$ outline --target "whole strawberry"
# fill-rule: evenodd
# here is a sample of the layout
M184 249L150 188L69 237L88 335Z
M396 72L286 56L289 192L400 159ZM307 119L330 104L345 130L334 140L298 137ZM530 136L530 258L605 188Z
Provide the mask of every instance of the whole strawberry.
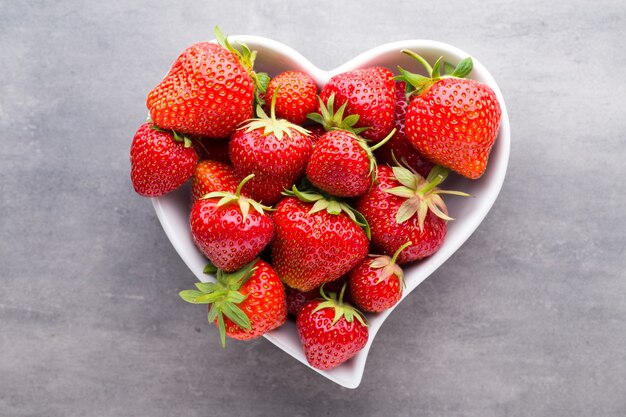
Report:
M264 211L265 207L253 200L240 195L242 187L253 175L242 180L234 194L227 192L211 192L195 202L191 210L190 223L192 238L199 250L218 268L228 272L237 270L257 257L272 239L274 228L271 218Z
M130 148L131 178L135 191L140 195L147 197L158 197L168 193L179 187L191 178L198 161L198 156L188 139L182 138L177 134L156 128L151 123L144 123L138 130L135 135Z
M402 78L410 84L415 91L406 114L406 133L408 141L422 154L433 162L450 169L470 179L480 178L486 169L489 154L497 136L501 114L501 109L494 91L487 85L477 81L463 78L472 71L472 58L463 59L450 75L440 76L441 57L432 68L423 58L411 51L403 51L421 62L430 74L430 78L409 73L401 68Z
M270 117L258 105L257 109L258 118L252 119L234 133L231 138L229 150L231 160L238 175L245 176L254 173L255 177L246 185L246 191L252 198L265 204L273 204L280 200L283 191L290 188L301 177L304 172L311 153L312 145L311 141L308 137L308 131L283 119L276 119L275 109L276 93L272 100Z
M354 197L364 194L370 187L374 181L376 163L372 151L381 146L389 139L390 135L371 148L365 141L354 133L353 123L342 118L346 107L345 103L334 113L334 96L331 95L326 104L320 100L321 114L311 118L322 121L325 127L333 129L318 139L313 149L306 171L307 177L314 186L332 195L340 197ZM358 121L357 115L354 120Z
M256 82L260 77L252 70L255 54L242 44L243 54L236 50L216 27L216 35L220 44L205 42L196 43L185 50L176 60L167 75L147 96L147 105L152 119L159 127L191 135L198 135L213 138L222 138L229 137L238 125L252 116Z
M431 255L437 251L444 242L447 229L446 220L453 220L448 216L446 207L441 195L448 194L467 196L467 194L455 191L441 190L436 187L447 177L448 171L438 166L434 167L426 179L415 172L403 167L392 167L386 166L378 166L377 179L378 183L356 202L356 207L366 219L370 227L372 243L386 254L394 254L405 242L410 241L411 245L402 251L398 257L397 263L402 264L418 260Z
M287 71L278 75L271 80L267 88L266 97L271 98L275 92L277 93L275 113L278 118L285 119L294 124L301 125L306 121L308 114L316 111L317 101L317 87L312 78L305 73L300 71Z
M358 225L356 215L347 204L336 200L329 200L317 193L300 191L293 187L292 195L285 198L279 202L273 215L275 227L275 235L272 245L272 264L285 284L300 291L309 291L327 282L334 281L352 269L367 256L369 242L366 234L359 224L364 225L360 220Z
M374 67L342 73L332 77L319 94L322 102L327 103L329 98L334 94L335 105L339 107L346 103L346 115L359 115L359 120L355 127L369 127L361 134L365 138L377 142L386 137L394 127L395 88L393 74L388 69L380 67Z
M361 310L371 312L381 312L390 308L399 302L402 295L404 285L404 274L402 268L396 264L397 258L401 251L411 245L411 242L407 242L398 249L391 258L385 255L371 255L349 274L349 288L351 299Z
M321 294L324 299L312 301L304 306L298 316L296 323L298 332L307 360L311 366L321 370L331 369L345 362L359 352L367 343L369 332L364 318L360 312L342 301L345 284L338 299L335 293L326 295L322 289Z
M422 155L408 142L405 132L405 125L406 111L408 107L408 102L406 92L406 84L401 81L396 81L395 127L396 131L388 142L374 152L378 163L381 164L395 165L397 161L401 161L421 175L426 177L435 164L427 159Z
M255 260L238 271L231 273L227 273L221 270L217 270L217 283L196 283L197 290L187 290L180 292L180 296L186 301L195 304L209 304L208 321L215 324L219 329L222 346L225 346L226 336L236 339L243 340L255 338L284 324L287 315L284 288L280 280L270 265L261 260Z
M236 192L239 182L238 178L232 166L226 163L210 160L205 160L198 163L195 169L192 180L192 202L196 202L199 199L209 193L219 191L232 193Z

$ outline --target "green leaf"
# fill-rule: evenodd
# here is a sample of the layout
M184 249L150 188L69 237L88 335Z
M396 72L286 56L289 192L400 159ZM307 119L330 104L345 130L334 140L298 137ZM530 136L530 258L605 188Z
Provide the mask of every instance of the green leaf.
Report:
M197 300L200 297L205 294L203 292L194 290L184 290L180 292L179 291L179 296L185 301L189 303L196 304L198 303Z
M221 343L223 348L225 348L226 338L226 330L224 321L222 313L218 310L217 314L218 324L218 328L219 330Z
M432 68L432 72L431 77L435 80L441 78L441 64L443 57L439 57L435 63Z
M347 116L343 121L343 123L347 126L352 127L356 124L357 124L360 117L358 114L354 114Z
M216 273L218 269L215 265L210 262L208 262L203 271L204 274L210 274L212 275Z
M263 72L258 72L256 73L257 81L257 87L261 93L265 93L270 82L270 77L267 73Z
M455 68L452 64L446 61L443 65L443 70L445 75L450 75L454 72Z
M324 121L322 115L318 113L309 113L307 116L308 119L313 121L321 125L323 125Z
M392 168L394 175L395 179L403 185L408 188L415 190L417 187L417 179L415 175L408 168L397 166Z
M216 308L215 304L211 304L213 305L210 305L207 317L208 322L212 324L213 323L214 323L217 317L219 311L218 308Z
M327 210L329 203L328 201L324 199L320 199L314 203L313 207L309 210L308 215L313 214L323 210Z
M329 200L327 210L328 213L335 215L338 215L343 211L339 202L335 200Z
M409 189L408 187L402 186L392 188L383 190L385 192L399 197L406 198L411 198L415 196L416 195L414 190Z
M469 75L473 68L473 62L471 57L467 57L459 62L455 69L452 73L451 76L460 78L464 78L468 75Z
M400 206L396 215L396 223L401 224L408 220L415 215L418 210L419 206L419 202L414 199L408 199Z
M247 315L237 306L231 302L224 302L221 307L221 312L232 321L239 327L244 330L251 330L251 324L249 319Z
M209 282L206 283L202 282L198 282L194 284L197 288L200 291L204 293L210 293L214 291L217 284Z

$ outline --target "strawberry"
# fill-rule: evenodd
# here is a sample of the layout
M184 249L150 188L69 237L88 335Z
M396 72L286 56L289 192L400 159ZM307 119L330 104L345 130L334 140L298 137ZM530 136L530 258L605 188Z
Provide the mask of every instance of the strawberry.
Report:
M398 249L391 258L385 255L371 255L349 274L349 288L351 299L361 310L371 312L381 312L390 308L396 304L401 298L404 285L405 287L403 270L395 263L401 251L413 243L407 242Z
M287 71L278 75L271 80L267 88L266 97L271 98L276 91L277 93L275 113L278 118L283 118L294 124L301 125L307 120L307 114L315 112L317 101L317 87L313 79L304 72L296 71Z
M342 73L332 77L319 94L322 102L327 103L329 98L334 94L335 98L335 103L338 107L347 104L346 114L359 116L357 127L369 127L361 134L365 138L377 142L386 137L394 127L395 88L393 74L388 69L380 67L374 67Z
M255 91L263 91L263 80L268 75L254 73L253 68L255 53L250 51L245 44L240 44L243 52L236 50L217 27L215 32L219 44L207 42L196 43L185 50L176 60L166 76L147 96L147 106L154 121L159 127L191 135L197 135L213 138L222 138L229 137L238 125L252 116Z
M257 257L273 237L274 227L271 218L263 212L266 207L251 199L240 195L242 186L254 176L251 175L243 179L234 193L219 191L209 193L193 204L190 217L190 223L192 238L199 250L218 268L228 272L237 270Z
M322 300L314 300L305 305L300 312L297 318L296 324L299 336L308 362L313 367L322 370L331 369L345 362L359 352L367 343L369 332L363 316L358 310L343 302L343 296L346 286L344 285L338 299L335 293L327 295L321 289Z
M471 72L473 64L469 57L461 61L450 75L440 76L441 58L432 67L421 57L413 52L404 50L404 52L418 60L427 69L430 78L410 73L401 68L401 78L410 84L414 92L406 116L406 133L408 141L423 155L434 162L450 169L470 179L476 179L482 176L486 168L488 157L497 135L501 114L501 109L494 91L487 85L477 81L463 78Z
M272 264L285 284L300 291L309 291L326 282L334 281L353 268L368 255L368 237L359 224L365 226L364 222L356 220L360 213L356 213L345 203L332 199L326 199L318 193L300 191L294 186L290 195L279 202L273 215L275 226L275 235L272 245Z
M257 109L258 118L252 119L236 131L231 138L229 149L230 156L234 167L239 176L245 176L254 173L255 177L247 184L246 190L248 194L256 200L268 204L274 204L281 198L283 190L290 188L303 174L310 156L312 147L311 141L308 137L308 131L283 119L276 119L275 108L277 94L273 95L270 117L258 105Z
M210 160L204 160L197 164L192 180L192 202L196 202L200 198L209 193L219 191L235 193L239 182L238 178L232 166L226 163Z
M363 215L370 226L372 243L386 254L394 254L406 241L412 241L411 245L402 251L398 257L397 263L402 264L421 259L435 253L443 243L447 231L446 220L453 220L448 216L446 207L441 194L469 195L455 191L441 190L436 188L446 177L449 171L436 165L426 179L415 172L403 167L392 167L386 166L378 166L377 179L378 183L356 202L356 207Z
M389 141L383 146L376 150L375 155L378 163L382 164L395 165L395 160L402 161L421 175L426 177L435 164L434 164L423 156L410 144L406 138L405 129L405 120L408 103L405 83L401 81L396 81L395 125L396 131Z
M310 134L310 138L314 146L320 138L327 133L326 129L322 126L318 125L314 125L312 126L308 126L307 129L309 130Z
M313 119L323 122L324 127L337 126L321 137L316 143L307 166L306 174L311 183L322 190L332 195L340 197L354 197L364 194L373 183L376 164L372 151L386 142L391 135L370 148L365 141L353 133L353 121L358 121L358 116L354 117L352 122L349 118L343 119L343 115L347 105L346 102L334 113L334 95L331 95L326 104L320 100L320 106L321 114L311 115Z
M285 286L285 290L286 296L288 313L296 318L301 310L308 302L321 297L320 292L321 287L318 287L309 291L304 292ZM345 276L334 281L324 284L326 291L331 292L339 292L346 282Z
M206 160L217 161L229 164L231 163L228 152L229 146L229 138L223 139L216 139L201 137L193 137L192 140L194 146L201 160Z
M169 132L155 127L149 123L144 123L138 130L135 135L130 148L131 178L135 191L140 195L147 197L159 197L172 191L184 184L192 176L198 160L198 156L188 139L180 136L174 132Z
M277 275L270 265L261 260L255 260L236 272L228 273L221 270L217 270L217 283L196 283L197 290L186 290L180 292L181 298L189 303L209 305L208 316L209 323L214 323L219 329L222 346L225 346L226 336L236 339L243 340L255 338L284 324L287 315L284 288Z

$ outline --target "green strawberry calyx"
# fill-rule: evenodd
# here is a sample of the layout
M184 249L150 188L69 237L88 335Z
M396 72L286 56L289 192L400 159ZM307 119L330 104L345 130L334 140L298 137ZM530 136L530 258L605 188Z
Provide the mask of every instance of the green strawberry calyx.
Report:
M173 135L173 137L174 141L178 142L183 143L184 147L188 148L192 146L192 140L186 136L180 134L173 130L169 130L161 128L154 124L152 124L149 128L155 131L165 133L169 133ZM152 123L151 119L149 122Z
M403 287L405 287L404 274L402 269L396 262L399 255L403 250L413 244L410 240L398 248L392 257L385 255L369 255L374 258L370 264L369 267L373 269L382 269L382 272L376 282L378 284L387 279L394 274L399 279Z
M371 239L371 233L369 225L363 214L358 211L346 203L332 196L323 193L317 190L311 190L301 191L294 184L292 189L283 191L282 195L295 197L301 201L307 203L313 203L313 205L307 214L311 215L324 210L331 215L339 215L342 213L346 214L352 221L363 229L368 239Z
M327 295L324 291L324 284L320 289L320 294L324 300L312 311L314 313L327 308L334 309L334 317L331 326L334 326L340 319L344 318L349 323L353 322L355 319L362 325L367 327L366 321L364 315L358 310L352 306L343 302L343 297L347 286L347 282L342 288L338 298L336 293L330 293Z
M247 133L255 130L262 129L263 131L262 135L265 136L272 134L280 141L286 135L291 138L293 131L296 131L303 135L307 136L311 135L309 131L302 127L292 123L285 119L276 119L275 108L277 95L281 86L280 85L275 89L271 100L270 111L270 117L266 114L261 105L257 105L257 118L250 119L238 130L245 130Z
M271 207L265 206L258 202L248 197L241 196L241 190L246 183L254 177L254 174L250 174L240 182L234 194L229 192L217 191L209 193L201 197L201 199L209 199L220 198L216 205L219 207L234 203L238 204L243 217L243 221L246 220L251 207L256 210L260 214L264 214L264 211L269 211L273 210Z
M197 290L185 290L180 292L179 295L184 301L194 304L207 304L211 306L208 312L208 323L214 323L217 321L222 347L225 347L226 339L226 328L224 320L224 315L243 330L247 331L251 330L251 326L250 319L238 305L245 300L248 296L241 293L240 289L248 280L253 274L256 269L255 265L257 261L257 259L235 272L230 273L217 269L216 282L201 282L195 283Z
M405 222L417 214L419 227L422 232L424 229L424 223L429 210L439 217L447 221L454 220L448 214L447 207L441 195L448 194L467 197L471 195L460 191L442 190L436 187L449 175L449 170L440 166L433 167L426 179L413 170L402 166L396 166L392 168L395 179L402 185L395 187L383 190L385 192L406 199L399 208L396 214L396 223L400 224Z
M415 52L406 49L401 52L417 60L426 70L428 76L412 73L398 66L400 74L393 79L406 82L406 90L407 96L414 95L420 95L424 93L436 82L441 79L448 78L465 78L472 71L473 65L472 57L466 57L459 62L456 67L449 63L443 61L443 57L439 57L432 67L425 59ZM444 74L442 74L442 65L443 69Z
M246 70L250 76L255 86L255 102L259 105L264 105L265 103L263 96L266 92L270 81L270 77L267 73L254 71L254 63L257 55L257 51L251 51L245 43L241 42L236 42L241 48L241 52L228 41L228 38L217 25L214 30L216 39L219 45L233 53L237 58L241 64Z
M368 127L361 127L359 128L353 127L357 124L360 117L358 114L349 115L344 118L344 114L348 103L347 101L335 111L334 107L335 93L332 93L325 104L319 95L318 97L320 113L311 113L307 115L307 118L323 126L326 131L336 130L336 129L348 131L356 136L370 128Z

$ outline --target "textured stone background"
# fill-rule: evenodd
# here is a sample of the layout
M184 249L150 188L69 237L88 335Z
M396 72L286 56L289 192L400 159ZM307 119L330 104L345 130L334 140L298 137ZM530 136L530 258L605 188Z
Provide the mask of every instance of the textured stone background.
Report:
M626 118L624 114L626 51L626 4L621 0L590 2L486 1L472 7L463 0L440 2L333 2L155 1L57 2L4 0L0 12L0 416L317 416L326 415L620 417L626 415L626 207ZM381 43L408 38L431 38L457 45L481 60L498 80L510 111L513 140L508 176L500 197L488 217L460 251L413 293L385 324L372 348L361 387L355 391L343 389L312 372L264 340L232 344L223 352L215 331L207 326L204 314L180 301L175 294L195 281L164 235L148 200L134 196L129 179L128 150L133 133L146 114L144 99L183 47L209 37L216 23L228 33L262 35L289 44L326 69Z

